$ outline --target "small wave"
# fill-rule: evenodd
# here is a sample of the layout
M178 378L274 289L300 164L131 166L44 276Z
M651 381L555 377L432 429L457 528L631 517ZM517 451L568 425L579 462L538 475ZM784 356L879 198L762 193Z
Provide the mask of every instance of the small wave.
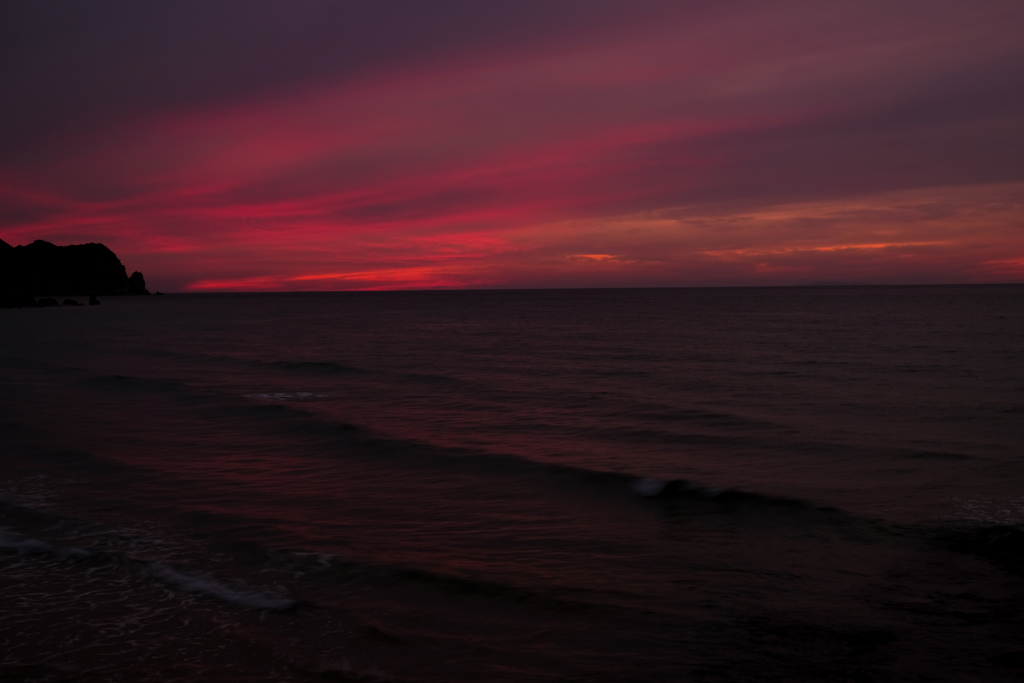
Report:
M85 559L94 557L96 554L79 548L59 546L35 539L20 537L5 531L0 531L0 548L11 550L22 553L48 555L60 559Z
M298 605L297 601L282 597L272 593L235 590L206 575L194 574L184 574L161 562L152 562L147 569L151 575L186 592L202 594L252 609L278 611L288 610Z
M40 540L19 536L0 529L0 548L24 554L40 555L62 561L95 562L119 567L136 568L166 584L188 593L201 594L251 609L277 611L287 610L299 605L298 601L282 597L272 593L241 590L230 587L207 575L182 573L164 562L141 560L115 552L92 551L70 546L64 546Z
M342 458L371 457L378 465L382 458L415 466L448 470L454 468L466 475L473 473L491 477L541 475L571 486L603 487L612 495L631 494L662 501L674 501L697 505L709 512L732 513L744 508L800 510L834 521L852 517L838 509L799 499L708 485L682 479L660 480L633 473L610 472L577 465L539 461L524 457L467 447L449 447L383 434L377 430L321 418L303 411L295 401L280 400L244 404L244 410L252 411L265 421L272 418L303 434L323 436L328 439L338 439L345 447ZM331 447L325 453L337 458L339 452Z
M309 573L330 570L345 563L335 554L309 551L295 551L283 549L266 551L266 557L273 568L290 572L299 576Z
M50 478L46 475L33 475L24 477L12 478L0 485L0 512L4 511L10 504L21 507L43 508L51 506L54 495L49 484Z
M689 518L693 515L725 515L735 523L776 526L807 531L812 528L842 530L848 537L873 542L901 533L898 528L881 520L861 517L836 507L820 504L804 499L736 489L715 487L681 479L665 480L647 477L628 477L628 487L631 493L656 503L659 509L673 517L683 514Z
M826 506L819 506L802 499L731 489L713 487L681 479L675 479L666 481L650 478L634 478L630 487L633 492L648 498L704 500L732 504L743 504L762 507L783 508L791 510L815 510L823 512L846 514L837 508Z
M333 574L335 582L358 581L373 581L388 584L405 583L428 587L433 590L451 594L480 596L520 603L532 603L562 610L579 611L594 607L597 603L575 598L562 597L550 594L546 589L534 589L499 580L460 576L422 567L374 562L352 557L344 558L334 554L308 551L278 549L266 551L265 556L271 568L301 574Z
M658 479L642 477L635 480L631 487L634 492L645 497L651 497L669 494L678 491L692 492L707 498L715 498L725 491L718 488L705 486L691 482L680 480L663 481Z
M5 497L0 499L0 518L6 524L25 525L32 528L49 527L60 525L66 525L68 521L47 508L49 507L45 500L27 500L9 492L5 492Z
M374 455L395 458L411 457L421 463L433 461L436 466L443 467L453 465L464 471L472 471L491 476L500 476L504 473L515 475L541 471L550 476L587 486L598 485L612 490L627 491L645 498L656 498L662 500L682 500L712 504L723 511L726 506L768 507L779 509L817 511L834 517L847 514L836 508L820 505L800 499L712 486L681 479L663 480L627 473L605 471L574 465L536 461L516 455L496 453L467 448L446 448L406 439L387 437L373 431L354 426L346 426L346 438L350 444L365 449Z
M649 497L659 495L664 489L667 483L653 478L638 478L631 487L634 492L642 496Z
M974 526L1024 526L1024 497L1016 498L973 498L965 499L953 498L954 510L953 521L965 523Z
M495 581L487 581L447 575L420 568L405 568L393 571L394 578L415 583L432 584L452 592L495 597L503 597L523 601L539 596L536 592L522 589L511 585Z

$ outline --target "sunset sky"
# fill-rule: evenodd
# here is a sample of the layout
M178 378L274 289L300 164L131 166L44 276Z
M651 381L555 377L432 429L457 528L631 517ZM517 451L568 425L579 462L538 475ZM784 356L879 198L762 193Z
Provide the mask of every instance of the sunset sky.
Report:
M51 3L5 0L0 14L0 238L11 244L104 242L154 290L191 292L424 288L788 285L825 281L879 283L1024 282L1024 3L1019 0L923 1L401 0L103 2Z

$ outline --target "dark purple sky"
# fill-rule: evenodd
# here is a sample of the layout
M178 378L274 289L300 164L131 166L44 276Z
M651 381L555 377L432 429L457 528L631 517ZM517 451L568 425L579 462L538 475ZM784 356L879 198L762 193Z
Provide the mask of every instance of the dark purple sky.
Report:
M430 287L635 286L790 284L819 281L910 282L1024 282L1024 2L1006 0L903 2L688 2L584 0L303 2L44 3L8 1L0 7L0 238L10 243L103 241L158 289L176 291Z

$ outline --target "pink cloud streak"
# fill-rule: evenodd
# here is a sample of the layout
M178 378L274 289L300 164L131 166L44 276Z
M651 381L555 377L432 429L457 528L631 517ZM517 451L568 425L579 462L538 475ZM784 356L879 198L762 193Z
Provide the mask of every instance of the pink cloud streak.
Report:
M1018 193L1024 172L998 154L998 136L1024 121L1012 112L999 121L950 119L919 125L909 111L932 78L998 60L1017 49L1012 24L981 36L994 20L983 12L965 24L941 8L925 17L896 13L881 27L872 8L831 11L801 6L801 15L765 8L733 17L723 12L702 21L629 28L612 41L571 43L526 53L496 52L472 63L449 60L281 90L258 97L116 121L20 164L0 166L1 235L5 240L106 241L165 288L199 291L254 289L737 284L791 284L839 271L844 279L956 281L1022 280ZM929 197L907 209L906 196Z

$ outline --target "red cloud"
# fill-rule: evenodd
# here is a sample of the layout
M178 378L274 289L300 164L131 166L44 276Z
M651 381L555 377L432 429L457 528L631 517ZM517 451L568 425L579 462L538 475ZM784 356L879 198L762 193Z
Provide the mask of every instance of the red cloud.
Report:
M6 241L106 241L164 290L327 289L408 287L780 284L822 279L889 281L966 281L1021 278L1019 212L1013 209L1024 143L1024 112L997 108L998 92L978 92L976 73L997 73L1020 51L1012 23L939 11L924 17L896 12L881 26L872 11L805 10L798 16L782 5L736 16L724 13L625 29L613 40L573 42L539 51L488 53L475 60L431 62L266 93L262 96L109 121L89 134L0 167L0 232Z

